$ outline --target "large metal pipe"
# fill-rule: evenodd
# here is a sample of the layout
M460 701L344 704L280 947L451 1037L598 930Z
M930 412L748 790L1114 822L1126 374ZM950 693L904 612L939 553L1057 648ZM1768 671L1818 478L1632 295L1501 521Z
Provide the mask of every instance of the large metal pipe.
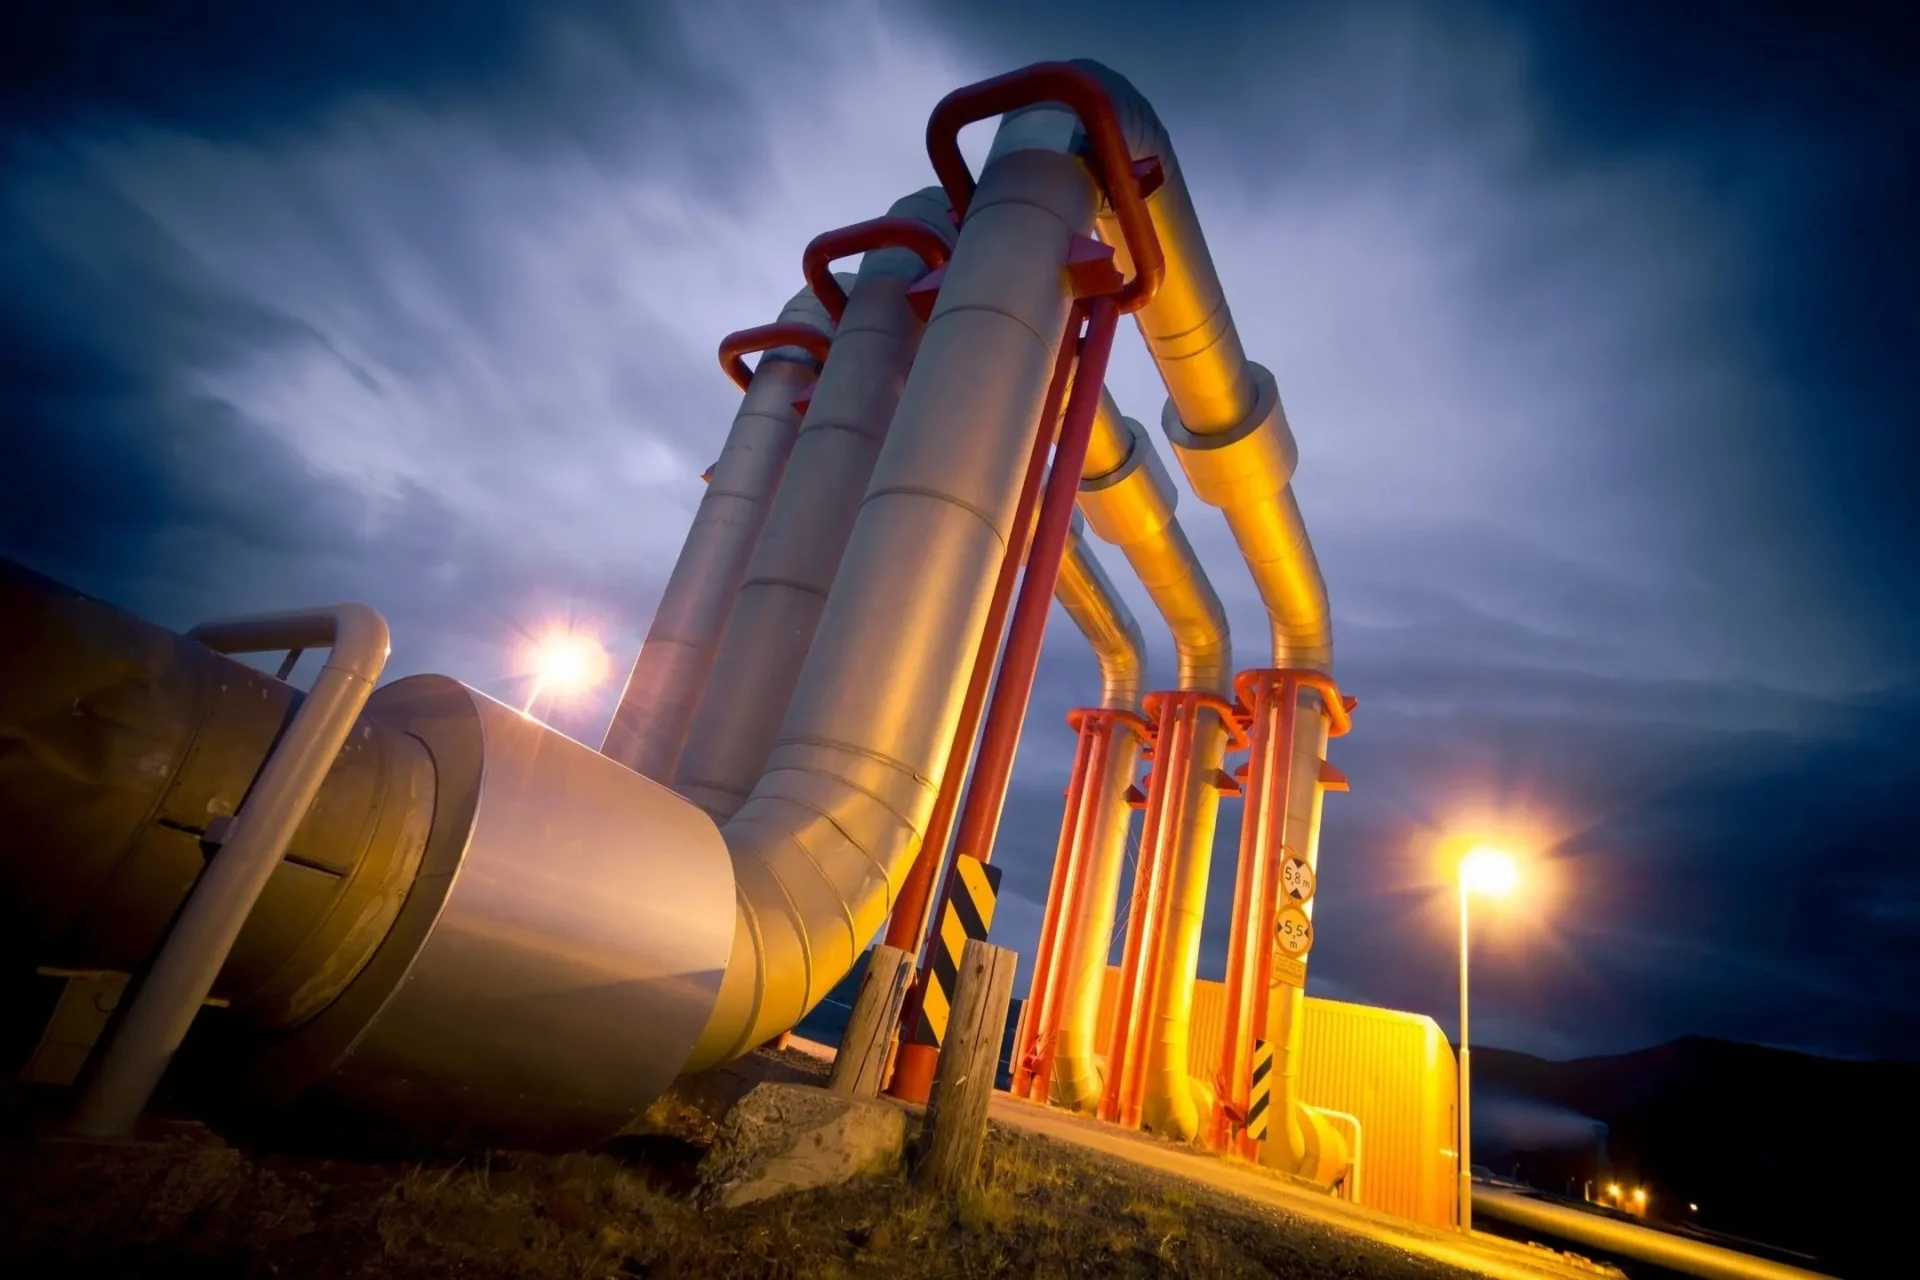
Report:
M723 821L739 809L766 765L808 652L924 329L906 294L929 271L929 264L909 249L888 246L865 253L761 534L717 646L717 655L674 779L674 788ZM956 232L944 191L931 186L894 202L889 217L908 218L949 247Z
M732 608L795 440L800 414L794 403L822 365L818 353L796 346L778 346L766 351L755 369L655 613L605 737L601 751L647 777L670 782L710 672L722 629ZM803 325L830 339L835 325L810 288L801 290L781 311L778 323Z
M1127 797L1138 758L1138 737L1123 725L1107 719L1097 729L1106 739L1082 785L1092 790L1082 807L1082 819L1088 829L1076 831L1070 856L1069 877L1062 883L1065 890L1055 964L1058 970L1049 995L1058 1008L1051 1078L1051 1095L1061 1105L1082 1111L1097 1105L1102 1082L1096 1052L1100 994L1106 970L1132 812ZM1076 519L1073 538L1055 592L1101 660L1103 710L1139 713L1145 652L1138 627L1080 535L1081 522Z
M1532 1231L1673 1272L1716 1280L1821 1280L1821 1274L1669 1232L1618 1220L1518 1190L1483 1186L1472 1189L1472 1206L1477 1213Z
M1226 693L1232 673L1230 632L1222 606L1175 514L1177 493L1142 426L1121 414L1110 395L1103 392L1100 439L1108 469L1087 474L1079 501L1096 533L1121 548L1167 623L1175 641L1179 691ZM1173 841L1168 872L1168 929L1156 935L1165 955L1153 969L1160 976L1141 1015L1152 1018L1143 1116L1154 1130L1185 1140L1195 1136L1201 1107L1194 1099L1185 1051L1219 797L1213 781L1223 760L1229 731L1216 712L1203 710L1193 729L1178 825L1162 837ZM1097 1017L1097 1004L1086 1016Z
M1150 105L1125 78L1098 63L1080 63L1111 96L1134 158L1157 157L1164 179L1147 204L1165 259L1165 281L1150 301L1134 315L1169 393L1161 424L1197 498L1222 510L1269 614L1275 668L1332 669L1332 637L1326 587L1290 485L1299 457L1271 372L1247 360L1169 135ZM1309 714L1296 741L1295 790L1309 789L1297 811L1303 825L1295 849L1317 846L1319 764L1324 752L1324 720ZM1298 1168L1314 1156L1292 1140L1302 1129L1297 1078L1282 1072L1273 1103L1282 1118L1261 1157L1269 1163ZM1283 1046L1294 1042L1299 1000L1275 1000L1269 1038ZM1099 230L1124 264L1126 242L1116 217L1103 208ZM1310 691L1301 698L1318 708Z
M295 661L305 647L326 647L329 652L312 689L272 751L222 843L195 884L152 964L134 987L125 1016L105 1046L76 1108L74 1130L93 1137L118 1137L132 1129L216 983L247 920L315 800L374 688L390 652L389 626L378 613L362 604L341 604L303 612L270 614L206 624L189 635L219 653L287 650Z
M964 691L1005 549L1058 346L1072 305L1065 269L1073 238L1091 227L1096 192L1084 168L1061 150L1015 146L1006 122L971 200L959 238L766 772L724 830L737 873L738 916L734 949L711 1019L687 1068L720 1063L788 1028L843 975L878 928L917 851L954 735Z

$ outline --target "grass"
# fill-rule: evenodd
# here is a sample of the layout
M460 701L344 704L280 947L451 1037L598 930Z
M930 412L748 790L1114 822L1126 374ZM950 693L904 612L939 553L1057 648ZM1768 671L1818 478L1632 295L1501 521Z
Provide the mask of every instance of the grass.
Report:
M1358 1240L1073 1147L997 1126L988 1137L980 1186L948 1202L921 1194L896 1174L724 1211L702 1212L690 1200L692 1164L711 1132L711 1117L664 1107L649 1122L670 1132L631 1135L596 1153L553 1157L497 1152L469 1159L395 1165L283 1152L248 1152L186 1140L121 1148L11 1140L0 1151L0 1275L272 1277L276 1280L473 1277L874 1277L1370 1275L1391 1278L1456 1274Z

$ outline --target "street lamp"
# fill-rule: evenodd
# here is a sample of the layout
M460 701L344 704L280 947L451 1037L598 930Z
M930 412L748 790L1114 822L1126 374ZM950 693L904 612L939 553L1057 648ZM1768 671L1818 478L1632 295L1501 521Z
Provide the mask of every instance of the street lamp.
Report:
M1519 876L1517 864L1511 855L1497 849L1482 846L1469 849L1458 866L1460 1003L1458 1131L1457 1140L1459 1223L1462 1232L1471 1232L1471 1179L1469 1005L1469 895L1505 896L1516 886Z
M596 685L606 674L608 660L604 649L592 636L579 632L556 632L544 637L536 646L533 655L533 682L522 712L528 716L541 693L567 694L583 691Z

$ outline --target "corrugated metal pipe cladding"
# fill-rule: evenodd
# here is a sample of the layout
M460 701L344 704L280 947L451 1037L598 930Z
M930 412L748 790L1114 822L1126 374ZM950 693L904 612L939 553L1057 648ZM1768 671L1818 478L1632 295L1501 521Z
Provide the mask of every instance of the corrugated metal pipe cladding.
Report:
M737 917L733 948L712 1015L685 1069L697 1070L742 1054L791 1026L843 976L883 922L918 850L944 770L1071 302L1064 271L1073 236L1091 233L1097 193L1082 165L1062 151L1003 147L997 141L969 209L764 773L722 829L736 872Z
M1332 670L1332 636L1326 587L1291 486L1299 455L1271 373L1247 359L1169 136L1151 106L1125 78L1098 63L1078 63L1108 89L1134 158L1158 157L1165 179L1147 203L1167 264L1162 288L1134 317L1169 393L1161 424L1197 498L1222 511L1251 572L1270 618L1274 666ZM1286 1168L1324 1162L1324 1153L1306 1150L1325 1128L1306 1116L1298 1099L1297 1054L1283 1053L1276 1099L1280 1120L1262 1158ZM1172 1076L1180 1070L1173 1035L1156 1035L1156 1076L1165 1092L1159 1120L1175 1133L1187 1127L1187 1103ZM1275 1001L1275 1021L1267 1031L1284 1045L1297 1041L1298 1002L1297 998ZM1325 737L1307 732L1294 777L1317 778ZM1101 210L1100 234L1128 270L1125 244L1109 208ZM1303 834L1296 847L1317 854L1317 829ZM1175 905L1193 887L1175 872ZM1318 796L1303 806L1317 828ZM1192 974L1176 974L1190 993Z

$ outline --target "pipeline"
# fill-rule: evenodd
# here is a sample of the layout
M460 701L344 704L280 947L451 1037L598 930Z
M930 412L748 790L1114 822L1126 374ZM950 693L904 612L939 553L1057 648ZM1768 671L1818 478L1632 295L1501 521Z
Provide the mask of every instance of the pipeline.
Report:
M723 822L741 806L771 754L905 383L923 328L906 295L913 284L944 263L956 232L945 193L933 186L899 199L888 211L888 221L826 233L809 246L805 262L836 323L834 339L764 526L718 643L712 673L692 721L701 731L690 736L674 779L674 788ZM867 250L850 293L835 299L824 253ZM917 229L929 259L899 244Z
M1109 394L1103 394L1101 415L1113 465L1083 481L1079 503L1098 535L1121 548L1165 620L1174 638L1179 691L1222 693L1228 688L1232 665L1230 635L1224 610L1174 513L1178 494L1139 422L1123 417ZM1228 728L1215 712L1206 714L1198 726L1185 785L1184 820L1163 839L1172 839L1171 926L1162 936L1167 955L1145 1016L1151 1019L1145 1119L1156 1131L1183 1141L1197 1134L1200 1108L1194 1099L1186 1059L1186 1040L1219 795L1212 783L1224 756ZM1075 1017L1089 1023L1097 1018L1098 987L1093 988ZM1088 1094L1078 1105L1090 1105L1094 1095Z
M858 503L819 514L823 606L756 710L777 724L757 779L723 822L653 780L673 776L770 509L809 490L779 483L799 423L793 409L822 354L778 346L750 373L731 347L722 359L748 391L600 754L443 676L411 677L375 691L214 987L214 993L297 995L277 1026L238 1000L216 1022L232 1035L235 1092L273 1106L310 1098L453 1139L567 1145L607 1134L680 1075L727 1061L789 1028L844 974L881 924L917 859L943 778L965 764L956 729L1005 563L1032 458L1044 455L1044 406L1073 316L1088 318L1087 388L1072 398L1075 433L1041 519L1033 576L1015 613L1024 665L1007 696L1025 708L1035 631L1049 594L1082 592L1076 548L1053 578L1070 505L1129 558L1175 635L1181 698L1198 700L1180 735L1189 770L1155 762L1171 786L1166 924L1152 954L1160 1064L1184 1028L1220 752L1208 744L1231 662L1224 616L1173 516L1172 489L1142 431L1096 391L1117 311L1135 311L1174 396L1168 432L1198 494L1225 510L1296 664L1316 661L1310 548L1290 535L1291 444L1268 378L1244 363L1223 304L1203 312L1214 338L1189 353L1169 320L1201 304L1211 272L1171 150L1132 88L1103 69L1051 65L974 87L970 110L1006 110L978 184L966 178L963 220L931 310L903 381ZM4 907L37 930L17 937L38 965L138 969L202 868L212 819L240 804L298 691L186 640L45 586L16 591L27 636L1 671L0 821L62 856L5 862ZM1084 984L1069 981L1061 1077L1082 1100L1099 1086ZM1089 892L1070 915L1064 973L1086 969L1111 892ZM1157 1127L1192 1129L1183 1069L1151 1087ZM1004 772L969 800L970 840L990 847ZM959 149L929 125L929 150L949 196ZM993 758L1007 762L1019 717L998 715ZM823 421L835 411L831 358L812 394ZM1090 75L1113 92L1126 136L1088 90ZM1130 742L1103 777L1110 796L1131 773ZM853 316L882 266L844 285ZM798 307L823 339L832 329L805 294ZM1086 252L1096 225L1114 250L1111 263ZM863 424L878 423L886 388L870 388ZM1209 400L1206 369L1229 370L1243 365ZM1165 271L1152 242L1163 221L1170 246ZM1016 108L1021 83L1047 105Z
M1332 637L1326 587L1291 486L1298 455L1273 376L1245 354L1171 142L1153 108L1125 78L1096 62L1076 62L1108 92L1135 160L1157 157L1163 180L1146 202L1164 260L1163 285L1134 317L1169 394L1161 424L1197 498L1222 511L1269 614L1274 667L1332 671ZM1263 1161L1294 1171L1331 1164L1303 1133L1339 1139L1305 1112L1299 1097L1298 1077L1301 988L1288 987L1287 998L1275 1002L1266 1035L1280 1047L1274 1098L1277 1138L1262 1147ZM1293 746L1295 764L1284 839L1317 867L1320 763L1324 760L1327 710L1307 691L1301 701L1320 714L1301 716ZM1115 214L1102 208L1099 233L1126 267L1126 239Z
M1498 1219L1526 1231L1535 1231L1678 1274L1697 1276L1712 1280L1821 1280L1821 1274L1662 1230L1624 1222L1517 1190L1477 1186L1471 1191L1474 1215Z
M1050 1091L1063 1106L1082 1107L1098 1095L1100 1079L1094 1052L1095 1025L1131 815L1126 796L1138 752L1135 737L1111 715L1080 726L1074 780L1063 815L1062 838L1035 958L1032 996L1020 1042L1048 1064L1039 1070L1041 1098ZM1101 710L1138 717L1145 653L1139 628L1083 539L1084 520L1076 514L1055 594L1093 649L1102 669Z
M846 972L883 919L918 850L958 724L961 703L1001 564L1060 341L1075 307L1067 271L1070 252L1092 224L1097 189L1072 156L1022 146L1012 117L1002 123L985 168L966 203L961 231L778 742L754 791L723 829L736 869L739 906L734 948L712 1016L687 1067L692 1071L736 1056L792 1025Z
M709 675L723 626L732 609L796 437L800 415L794 404L823 362L836 326L811 288L801 290L784 307L774 328L811 330L819 339L805 346L771 345L742 387L745 394L661 598L602 745L603 753L649 778L665 782L672 778ZM720 363L737 382L746 371L742 355L754 346L723 342ZM777 334L790 344L804 333Z

